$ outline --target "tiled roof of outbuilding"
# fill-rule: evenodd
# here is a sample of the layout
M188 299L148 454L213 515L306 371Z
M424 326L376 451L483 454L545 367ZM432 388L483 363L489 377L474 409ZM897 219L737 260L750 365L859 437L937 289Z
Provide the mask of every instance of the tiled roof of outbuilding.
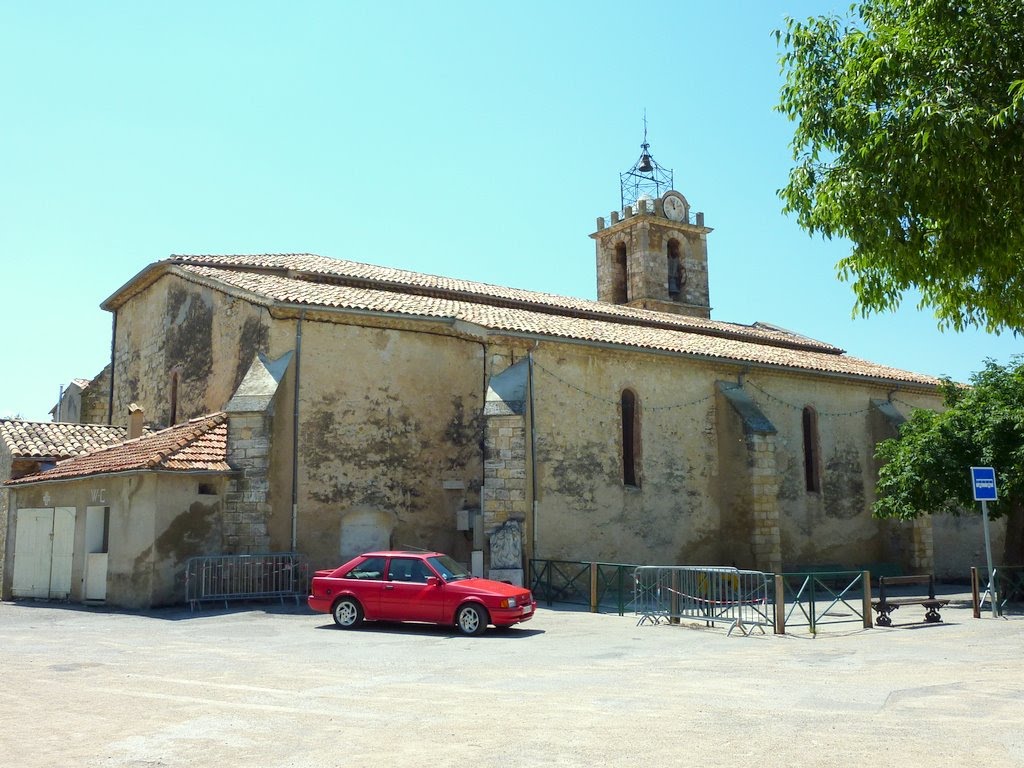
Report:
M376 312L413 317L462 320L494 331L629 347L668 353L910 383L930 387L940 380L849 356L839 347L765 324L738 324L448 278L307 254L266 254L262 255L190 256L177 255L151 265L106 301L103 306L112 310L170 270L188 279L246 295L251 300L272 305Z
M229 472L231 468L227 461L227 416L223 413L216 413L60 462L52 469L7 482L11 485L54 480L63 480L98 475L143 470L205 472Z
M45 459L57 461L84 454L123 441L128 433L125 426L27 421L18 419L0 419L0 440L13 458Z

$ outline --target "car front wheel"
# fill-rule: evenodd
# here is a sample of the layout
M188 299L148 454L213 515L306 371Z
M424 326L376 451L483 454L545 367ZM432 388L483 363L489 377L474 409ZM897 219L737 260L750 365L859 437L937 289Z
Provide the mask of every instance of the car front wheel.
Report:
M488 617L486 612L482 607L472 604L467 604L460 607L456 614L456 625L461 632L466 635L478 635L483 633L486 628L488 621Z
M349 597L345 597L338 600L334 605L332 611L332 615L335 622L339 627L346 629L354 628L360 625L363 619L363 611L359 603L354 599Z

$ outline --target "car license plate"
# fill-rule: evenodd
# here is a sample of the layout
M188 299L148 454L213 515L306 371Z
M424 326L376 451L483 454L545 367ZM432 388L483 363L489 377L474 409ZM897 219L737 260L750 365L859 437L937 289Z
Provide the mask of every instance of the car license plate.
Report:
M522 612L524 616L531 613L533 608L532 605L525 605L527 606L523 606Z

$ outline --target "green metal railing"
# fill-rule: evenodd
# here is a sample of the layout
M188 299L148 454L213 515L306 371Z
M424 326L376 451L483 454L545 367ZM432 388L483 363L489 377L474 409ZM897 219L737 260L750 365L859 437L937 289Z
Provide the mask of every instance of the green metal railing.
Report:
M998 565L993 568L995 594L994 598L995 612L999 615L1003 615L1008 605L1024 603L1024 566L1010 566ZM974 617L979 619L984 603L988 602L992 605L993 597L989 592L990 585L988 579L987 570L971 567L972 592L974 607ZM985 585L985 592L979 596L979 585Z
M765 611L774 613L775 633L785 633L788 628L807 627L811 634L816 634L819 626L834 624L858 624L868 628L872 627L870 572L842 570L828 571L816 570L775 575L775 589L770 589ZM536 599L550 606L559 603L584 606L592 612L617 612L620 616L636 608L635 565L580 561L532 559L529 563L529 585Z
M633 572L637 566L630 564L532 559L530 563L530 587L535 597L550 606L557 602L587 606L591 612L616 611L621 617L634 600L634 585Z
M777 603L781 600L789 606L776 632L784 632L785 628L807 626L811 634L816 634L818 625L849 623L858 623L867 628L872 627L870 571L816 571L781 574L782 594L776 596Z

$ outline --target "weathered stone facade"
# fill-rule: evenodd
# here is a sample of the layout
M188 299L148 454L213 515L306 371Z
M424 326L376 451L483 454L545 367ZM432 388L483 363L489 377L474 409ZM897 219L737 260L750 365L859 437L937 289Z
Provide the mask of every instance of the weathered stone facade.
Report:
M599 301L637 307L656 311L708 318L710 314L707 245L706 235L713 230L704 225L703 213L691 217L685 201L681 220L672 220L665 215L662 199L641 201L625 210L621 219L618 212L612 212L608 227L604 218L597 219L597 230L592 236L596 242L597 288Z
M509 520L526 521L528 510L526 430L525 419L521 416L492 416L488 417L484 453L484 483L482 496L484 523L487 530L500 526Z
M271 512L269 471L270 433L267 414L260 412L232 414L229 422L228 455L231 463L239 472L230 480L224 503L224 554L244 554L265 553L272 550L268 524Z
M104 304L116 316L111 389L113 423L126 425L130 406L141 408L155 428L222 410L228 413L228 460L235 473L218 479L216 498L182 480L145 478L145 495L118 489L126 505L120 522L134 527L111 578L128 579L130 552L155 579L147 594L170 595L171 558L194 554L298 551L319 569L372 549L413 547L446 551L464 562L491 559L488 537L497 536L503 572L520 571L531 558L645 564L731 565L777 572L815 565L862 568L878 562L954 576L974 552L969 525L885 522L870 517L878 468L873 451L913 409L941 407L937 380L845 357L839 348L767 325L740 326L710 320L706 235L711 231L684 201L667 214L665 196L597 223L598 303L502 288L299 254L227 257L177 257L150 266ZM147 509L143 530L129 513L134 503Z

